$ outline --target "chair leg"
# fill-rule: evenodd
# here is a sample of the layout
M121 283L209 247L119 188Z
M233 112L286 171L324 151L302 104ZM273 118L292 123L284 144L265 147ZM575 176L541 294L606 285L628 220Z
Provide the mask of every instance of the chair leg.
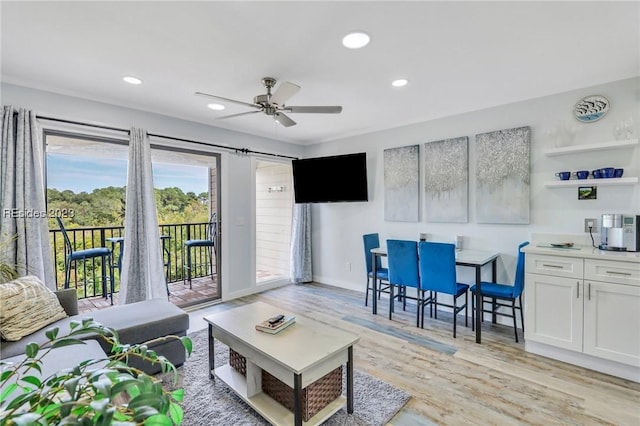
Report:
M368 297L370 284L370 279L368 275L367 276L366 288L365 297L365 307L368 306ZM375 297L375 295L372 296Z
M465 292L465 327L468 327L468 292L469 291Z
M392 318L393 307L394 301L394 288L393 284L390 284L389 289L390 293L389 306L389 320L393 319Z
M434 292L434 300L433 298L434 304L434 318L437 319L437 310L438 312L437 303L437 292Z
M187 250L187 256L188 280L190 289L192 289L192 259L191 248L187 246L186 252Z
M214 271L213 264L213 247L211 246L209 246L209 257L210 269L211 279L213 280Z
M525 329L523 312L522 295L520 295L519 298L520 313L522 330L524 334Z
M512 299L512 307L513 323L514 327L515 339L516 343L518 343L517 322L516 318L515 305L515 299Z
M71 266L71 261L69 260L68 259L65 263L65 279L64 288L67 289L68 289L70 284Z
M115 287L114 274L112 258L112 256L108 256L107 259L108 265L108 269L110 272L109 280L110 292L110 300L112 306L113 304L113 296Z
M107 280L106 267L107 265L106 260L106 256L101 256L102 274L102 295L104 299L108 299L108 287Z
M457 299L454 294L453 299L453 337L456 338L457 315Z

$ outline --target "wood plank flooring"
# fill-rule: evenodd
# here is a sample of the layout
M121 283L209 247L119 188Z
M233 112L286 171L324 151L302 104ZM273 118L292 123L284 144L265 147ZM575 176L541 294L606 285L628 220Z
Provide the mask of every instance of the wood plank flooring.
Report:
M453 339L451 316L440 312L438 320L425 317L425 329L415 328L415 305L408 306L405 313L398 302L392 322L388 318L388 300L383 297L376 316L372 315L370 306L364 307L364 293L314 283L305 285L290 285L217 305L191 313L205 315L239 304L262 301L360 335L361 339L354 351L356 367L408 392L412 397L405 408L391 421L392 426L420 425L640 425L640 384L525 352L523 343L514 343L512 327L483 323L483 344L476 344L474 334L459 316L457 338Z

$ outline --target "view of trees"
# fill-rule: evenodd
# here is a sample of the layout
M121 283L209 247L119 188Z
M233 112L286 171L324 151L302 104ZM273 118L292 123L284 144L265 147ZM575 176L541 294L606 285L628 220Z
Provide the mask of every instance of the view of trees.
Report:
M66 228L101 226L122 226L124 222L126 187L110 187L94 189L91 193L84 192L76 193L70 190L47 189L48 210L52 212L58 212L62 215ZM173 188L154 189L157 207L159 224L173 224L207 222L209 218L209 196L207 192L196 194L192 192L184 193L180 188L172 187ZM49 226L53 229L58 228L55 219L51 216Z

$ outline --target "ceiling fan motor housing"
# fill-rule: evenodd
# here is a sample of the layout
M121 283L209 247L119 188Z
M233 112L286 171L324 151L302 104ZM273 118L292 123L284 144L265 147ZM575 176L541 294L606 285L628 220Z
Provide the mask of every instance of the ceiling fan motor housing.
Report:
M269 105L269 101L270 95L266 94L262 94L264 95L258 95L254 97L254 103L262 106L265 107Z

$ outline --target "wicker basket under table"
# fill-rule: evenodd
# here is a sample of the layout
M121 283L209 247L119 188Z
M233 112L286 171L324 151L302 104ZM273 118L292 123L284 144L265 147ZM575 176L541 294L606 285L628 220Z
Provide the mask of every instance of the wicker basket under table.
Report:
M302 415L305 422L307 421L331 402L338 398L342 393L342 366L340 366L324 376L302 390ZM294 390L290 387L275 377L262 369L262 391L292 412L294 408ZM246 358L230 348L229 353L229 362L230 366L246 377Z

